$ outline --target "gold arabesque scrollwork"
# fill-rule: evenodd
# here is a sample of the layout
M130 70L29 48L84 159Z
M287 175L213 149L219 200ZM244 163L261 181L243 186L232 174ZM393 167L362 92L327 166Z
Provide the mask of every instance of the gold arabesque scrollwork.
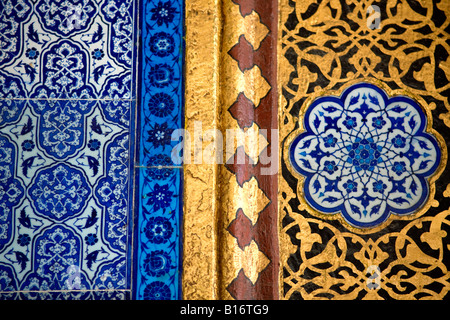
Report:
M449 23L450 3L445 1L411 1L389 0L381 3L370 0L355 0L293 1L281 0L280 10L279 77L280 96L279 107L280 139L282 171L279 180L280 273L280 298L288 299L443 299L450 289L449 250L450 210L442 199L450 195L449 181L445 173L448 157L446 143L441 134L450 127L449 83L450 71ZM437 137L442 153L441 164L434 176L429 180L430 186L429 198L426 204L410 217L387 221L375 229L365 230L350 227L341 219L330 220L318 214L311 215L311 209L302 196L302 177L295 174L290 166L287 151L293 138L302 131L302 118L309 104L320 95L339 95L347 86L359 82L372 82L383 88L389 96L406 95L416 100L423 108L428 120L427 131ZM374 18L378 18L378 25L373 25Z

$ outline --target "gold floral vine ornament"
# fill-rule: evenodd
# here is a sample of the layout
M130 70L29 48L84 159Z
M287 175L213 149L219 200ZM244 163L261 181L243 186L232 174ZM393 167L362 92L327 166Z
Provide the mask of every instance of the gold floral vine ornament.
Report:
M381 4L370 1L331 1L282 2L280 16L279 73L280 100L279 119L280 123L281 171L279 180L280 276L280 296L286 299L442 299L450 289L448 265L450 244L448 237L450 220L448 182L446 177L448 128L448 79L444 75L448 69L448 20L446 16L450 13L448 5L435 1L391 1Z

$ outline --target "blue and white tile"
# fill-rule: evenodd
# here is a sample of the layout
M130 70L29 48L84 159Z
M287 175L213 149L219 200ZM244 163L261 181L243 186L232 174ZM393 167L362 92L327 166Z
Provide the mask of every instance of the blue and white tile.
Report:
M129 238L131 219L130 189L132 184L130 172L132 152L129 133L124 128L102 118L101 101L83 122L86 128L79 136L81 141L75 142L73 138L66 141L62 139L53 144L45 139L41 140L41 117L35 116L29 106L22 121L3 127L0 137L3 174L1 184L3 201L1 222L2 240L0 244L0 261L13 268L17 286L22 290L71 290L66 282L75 269L79 276L79 284L72 288L88 290L117 289L130 289L130 272L126 259L130 257ZM64 254L56 254L58 248L64 248ZM74 101L58 101L64 105ZM58 128L56 124L49 128ZM58 136L59 132L49 137Z
M0 218L0 299L128 299L131 293L131 256L133 163L135 131L134 115L135 99L133 79L136 62L136 21L134 0L82 1L20 0L4 2L0 15L0 35L2 48L0 58L0 193L1 201Z
M3 65L2 69L21 78L27 91L31 97L85 99L105 98L108 94L102 93L110 78L117 78L125 73L132 73L136 52L134 26L134 0L117 0L105 2L99 5L91 1L51 1L45 0L36 2L33 12L27 11L29 15L22 18L17 18L12 27L18 28L21 42L12 43L8 51L0 61ZM131 80L125 81L121 80L120 88L116 93L123 99L132 99L135 95ZM26 0L22 0L24 8L33 5ZM5 15L6 9L3 13L3 19L9 18Z
M429 194L429 177L433 176L441 160L441 151L436 137L427 132L427 116L421 107L411 98L404 96L389 97L383 90L372 84L361 83L348 87L340 97L324 96L315 100L307 110L304 119L305 131L296 137L290 148L291 163L298 172L306 177L304 185L305 198L313 208L326 214L335 214L339 212L346 221L354 227L363 228L378 226L392 216L404 216L412 214L425 203Z
M180 289L181 267L180 250L182 202L182 170L169 168L139 168L139 185L138 218L139 224L137 228L136 267L137 271L134 291L135 299L142 300L172 300L181 299Z
M178 129L183 128L183 81L182 77L183 41L183 8L180 1L148 1L143 4L144 18L142 29L143 49L141 82L141 135L139 160L140 166L154 166L155 156L162 154L172 158L172 150L183 141L179 139L172 141L172 134ZM176 160L170 159L170 165L180 165Z

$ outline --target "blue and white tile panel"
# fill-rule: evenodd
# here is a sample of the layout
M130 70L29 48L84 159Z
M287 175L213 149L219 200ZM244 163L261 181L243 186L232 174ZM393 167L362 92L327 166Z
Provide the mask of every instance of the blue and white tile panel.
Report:
M131 297L133 208L132 204L136 94L136 2L132 0L5 0L0 3L0 299L126 299Z

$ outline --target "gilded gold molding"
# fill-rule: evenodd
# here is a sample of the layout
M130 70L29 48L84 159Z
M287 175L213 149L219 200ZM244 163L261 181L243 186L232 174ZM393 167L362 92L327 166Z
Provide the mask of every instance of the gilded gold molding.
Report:
M270 153L272 133L266 133L273 128L277 114L271 109L276 93L273 65L276 57L271 44L275 42L269 29L277 25L271 14L276 8L276 0L264 4L247 1L235 1L231 0L211 1L186 1L185 128L195 140L196 122L201 121L201 132L212 129L216 136L194 142L194 149L187 151L194 163L184 163L184 217L183 298L188 299L272 298L277 296L277 286L278 266L278 251L275 225L265 226L271 222L276 209L274 174L261 182L260 172L268 172L266 157L261 164L261 155L265 156ZM215 145L213 158L217 161L212 164L199 164L200 155L210 151L211 144ZM216 140L220 134L225 139L226 147ZM237 135L232 142L228 135L229 130ZM260 283L261 277L270 283ZM243 154L244 163L239 162Z
M237 238L229 232L229 226L237 217L238 209L254 224L258 219L258 215L266 206L269 201L254 177L249 181L239 185L236 175L230 171L225 165L220 165L220 187L221 191L220 206L220 221L219 226L220 246L219 251L221 263L219 267L221 276L219 290L221 299L232 299L232 296L227 288L238 275L241 270L254 286L260 272L265 268L270 261L260 249L254 239L245 247L240 247ZM248 41L254 50L258 49L261 42L267 35L269 31L267 27L261 23L259 14L253 10L249 15L242 16L240 6L231 0L222 0L223 18L223 32L221 54L220 84L221 110L222 114L221 125L223 134L227 129L241 130L238 120L230 116L229 108L237 101L239 94L244 94L257 109L260 102L267 94L271 87L263 76L260 68L257 64L246 70L241 71L238 61L229 54L230 50L238 43L242 35ZM244 150L249 157L256 163L262 148L258 148L258 144L250 142ZM258 124L253 123L252 127L243 129L243 132L254 132L249 138L253 136L260 137ZM226 154L226 161L237 152L238 145L235 145L231 154Z
M184 203L183 224L183 264L182 285L183 299L218 299L217 224L217 218L218 164L192 164L184 164L184 192L183 199ZM220 112L219 97L219 60L221 29L220 0L190 0L185 3L186 30L185 77L185 129L193 135L194 129L194 121L202 121L202 130L218 129ZM183 150L191 153L191 159L195 157L196 150ZM202 142L201 153L205 149Z

